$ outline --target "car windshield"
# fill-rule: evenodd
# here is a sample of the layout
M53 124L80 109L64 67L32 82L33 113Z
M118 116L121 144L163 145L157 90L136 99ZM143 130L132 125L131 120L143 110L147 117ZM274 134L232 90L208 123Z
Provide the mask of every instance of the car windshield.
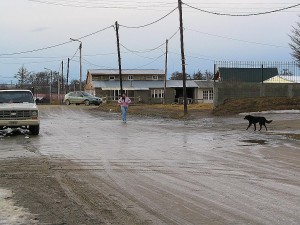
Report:
M23 102L29 103L33 103L34 101L33 97L31 93L32 92L22 91L2 91L4 92L0 92L0 103L25 103Z

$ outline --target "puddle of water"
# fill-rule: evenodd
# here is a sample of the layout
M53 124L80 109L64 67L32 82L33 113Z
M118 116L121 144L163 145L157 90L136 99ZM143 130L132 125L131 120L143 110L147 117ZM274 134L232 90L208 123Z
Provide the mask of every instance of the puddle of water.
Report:
M242 142L254 144L262 145L266 145L268 142L265 140L242 140Z

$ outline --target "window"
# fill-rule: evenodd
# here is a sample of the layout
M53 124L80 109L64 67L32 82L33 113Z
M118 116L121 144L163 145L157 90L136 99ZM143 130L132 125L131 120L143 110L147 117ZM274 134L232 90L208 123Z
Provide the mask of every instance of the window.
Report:
M204 90L203 93L203 98L204 100L208 100L209 98L209 91L208 90Z
M109 76L109 80L115 80L115 76Z
M203 100L213 100L213 90L204 90L203 93Z
M153 75L155 76L152 76L152 80L158 80L158 76L157 75Z
M113 94L112 99L114 100L118 100L121 94L120 90L113 90ZM124 91L127 96L127 90L123 90L123 93Z
M133 76L131 75L129 75L128 78L128 80L133 80Z
M152 89L151 92L151 97L154 98L164 98L164 89Z
M213 90L210 90L209 93L209 99L212 100L213 100Z

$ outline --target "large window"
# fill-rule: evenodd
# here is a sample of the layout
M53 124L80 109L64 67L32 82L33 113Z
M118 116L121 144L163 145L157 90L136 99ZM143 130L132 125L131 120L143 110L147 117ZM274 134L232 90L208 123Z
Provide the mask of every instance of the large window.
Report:
M114 100L118 100L119 99L121 94L120 90L113 90L113 94L112 99ZM124 91L127 96L127 90L123 90L123 93Z
M151 97L154 98L164 98L164 89L152 89L151 92Z
M213 100L213 90L204 90L203 93L203 100Z

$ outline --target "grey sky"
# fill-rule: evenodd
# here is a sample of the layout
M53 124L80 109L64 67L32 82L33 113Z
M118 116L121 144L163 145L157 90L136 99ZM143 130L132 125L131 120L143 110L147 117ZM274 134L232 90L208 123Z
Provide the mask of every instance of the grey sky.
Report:
M59 70L61 61L67 62L67 57L72 58L79 46L79 42L72 42L58 47L26 54L4 55L42 48L66 42L71 38L78 38L112 25L117 21L122 25L133 26L143 25L156 20L169 12L177 6L177 0L155 0L151 1L141 0L103 0L49 0L45 1L27 0L1 0L0 27L0 83L12 81L19 68L23 65L30 71L36 72L43 71L45 67L54 70ZM192 73L199 69L203 71L208 70L213 71L213 64L215 60L240 60L287 61L291 60L288 35L293 27L299 20L298 15L300 11L299 7L276 13L258 16L246 17L233 17L212 15L183 6L185 34L185 44L187 67L187 72ZM131 29L120 27L120 43L129 49L122 48L122 68L127 69L164 69L164 45L154 51L145 51L156 47L162 44L177 31L179 26L178 10L161 21L145 28ZM118 68L115 30L112 28L103 31L83 39L83 75L85 79L86 69L95 69ZM207 0L187 0L183 2L202 9L217 12L240 14L268 11L300 3L295 0L284 1L258 0L215 0L211 2ZM179 32L170 41L169 66L167 70L171 73L180 69L180 57ZM79 77L78 51L70 65L70 76L74 79ZM131 53L128 49L135 51Z

